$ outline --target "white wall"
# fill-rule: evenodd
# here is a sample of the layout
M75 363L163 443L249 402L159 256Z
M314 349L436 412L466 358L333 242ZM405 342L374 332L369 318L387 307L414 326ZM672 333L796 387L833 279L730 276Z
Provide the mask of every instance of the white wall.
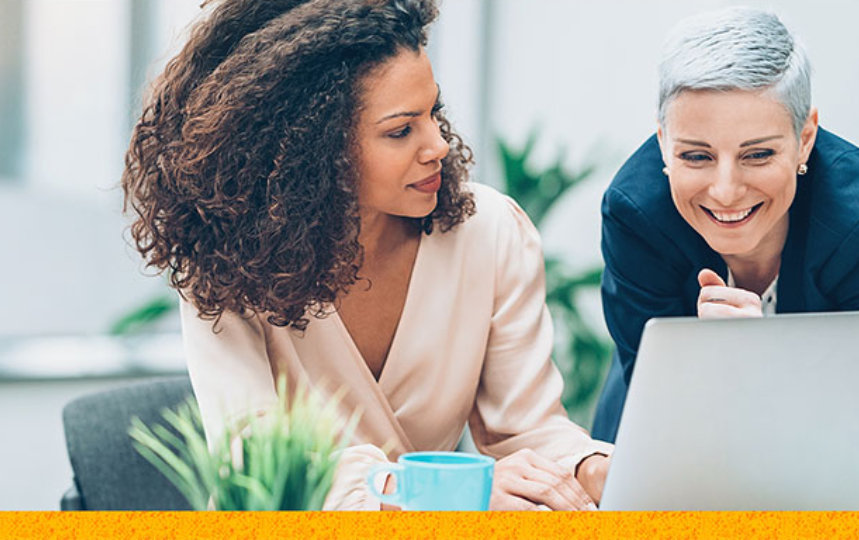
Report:
M144 277L141 272L140 257L131 252L121 237L125 222L120 216L120 202L118 196L104 197L113 204L99 204L100 196L88 197L79 193L70 193L43 187L15 187L0 188L0 243L3 253L0 265L0 286L2 293L0 304L0 335L26 335L106 332L113 321L136 304L165 289L161 280Z
M140 257L122 238L127 221L121 214L122 196L119 185L128 138L131 99L130 78L130 2L113 0L29 0L24 4L25 48L25 176L14 182L0 183L0 291L0 336L21 334L90 333L104 332L120 315L165 289L163 280L144 277ZM197 0L152 0L156 28L153 39L157 61L151 72L152 76L180 44L183 29L199 10Z
M124 39L128 22L128 2L29 0L25 4L25 70L27 141L26 177L29 185L47 187L55 191L92 193L93 186L104 189L115 183L122 169L122 152L124 143L120 135L125 128L128 60L128 41Z

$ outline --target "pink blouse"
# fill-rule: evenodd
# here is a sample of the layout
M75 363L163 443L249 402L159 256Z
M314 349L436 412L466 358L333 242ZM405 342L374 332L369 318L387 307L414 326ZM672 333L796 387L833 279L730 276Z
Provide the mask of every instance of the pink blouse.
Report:
M276 401L275 380L284 372L292 390L301 380L330 395L339 389L347 390L339 405L343 416L362 411L351 446L344 450L325 509L375 510L379 505L366 488L366 474L373 464L396 459L401 453L424 450L454 450L467 421L479 452L500 458L525 447L572 467L594 452L611 453L611 445L595 441L568 419L560 402L563 381L551 358L554 331L545 302L543 262L539 234L515 201L482 184L471 184L478 213L449 232L425 235L421 238L403 311L379 380L375 380L337 313L332 311L325 319L312 319L304 333L271 325L260 314L247 318L225 312L215 334L211 322L198 319L195 307L183 301L181 315L188 368L210 442L221 435L227 424L245 418L249 412L264 409Z

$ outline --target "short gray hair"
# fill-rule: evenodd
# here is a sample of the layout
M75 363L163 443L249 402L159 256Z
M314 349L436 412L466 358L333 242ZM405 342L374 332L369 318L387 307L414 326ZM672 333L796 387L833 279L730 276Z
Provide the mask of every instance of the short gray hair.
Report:
M775 14L751 8L734 7L695 16L680 21L670 33L666 41L659 69L659 122L664 128L667 106L684 90L769 90L791 115L795 132L798 137L810 111L811 102L810 63L803 47Z

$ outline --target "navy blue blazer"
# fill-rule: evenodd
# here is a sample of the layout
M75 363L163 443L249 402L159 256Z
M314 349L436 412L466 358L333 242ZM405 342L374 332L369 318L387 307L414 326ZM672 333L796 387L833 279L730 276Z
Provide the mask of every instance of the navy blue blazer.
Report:
M602 251L605 263L602 285L602 299L606 323L616 345L615 355L597 409L593 429L594 438L614 442L644 325L650 317L695 316L699 289L697 274L703 268L711 268L727 280L726 264L684 220L674 206L656 137L652 136L632 155L619 171L605 193L602 205ZM808 162L808 174L798 177L796 197L789 210L789 230L782 256L778 282L776 311L780 313L859 310L859 148L820 128Z

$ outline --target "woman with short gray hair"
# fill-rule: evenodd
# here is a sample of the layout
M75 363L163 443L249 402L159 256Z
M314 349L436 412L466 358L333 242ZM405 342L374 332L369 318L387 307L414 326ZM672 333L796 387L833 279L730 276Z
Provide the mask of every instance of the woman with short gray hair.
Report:
M606 263L602 291L605 319L616 345L615 357L599 403L593 431L596 438L614 441L645 321L653 317L697 315L702 318L767 316L776 313L859 310L859 148L818 126L818 111L811 105L810 64L802 46L775 14L748 8L731 8L682 20L668 38L661 62L657 134L648 139L621 168L604 195L602 252Z

